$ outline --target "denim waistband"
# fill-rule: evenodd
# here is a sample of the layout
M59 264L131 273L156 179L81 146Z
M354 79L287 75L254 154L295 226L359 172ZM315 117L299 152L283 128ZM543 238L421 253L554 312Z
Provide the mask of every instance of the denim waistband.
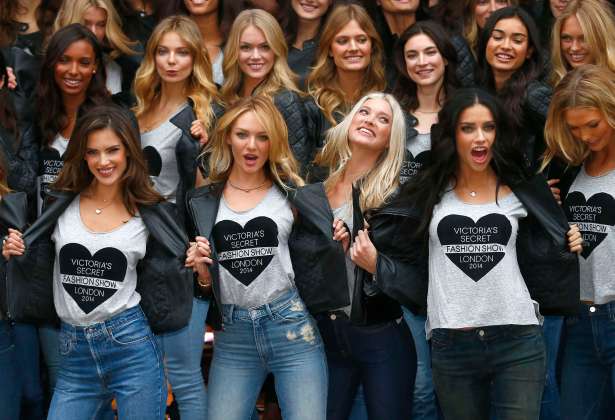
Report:
M223 304L221 308L224 320L228 323L228 320L236 321L243 320L254 320L266 317L273 317L274 314L283 310L292 305L301 304L301 310L306 310L302 300L300 298L296 289L292 288L282 294L271 302L254 308L248 309L232 304Z
M595 304L591 305L580 303L578 315L581 317L604 316L607 316L615 320L615 301L604 304Z
M140 306L137 305L133 307L125 310L103 322L93 324L85 326L75 326L62 321L61 325L61 329L72 334L85 334L92 336L106 334L107 329L114 329L130 322L137 320L147 320Z
M499 325L479 327L468 329L460 329L440 328L432 330L431 335L447 336L447 337L460 339L477 338L481 340L492 340L512 334L517 334L523 331L541 330L539 325L535 324L524 325L508 324L506 325Z

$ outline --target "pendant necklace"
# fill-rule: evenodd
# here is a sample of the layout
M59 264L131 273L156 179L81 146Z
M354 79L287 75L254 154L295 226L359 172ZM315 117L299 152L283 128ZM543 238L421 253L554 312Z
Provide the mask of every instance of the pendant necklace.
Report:
M477 196L477 192L475 191L470 191L469 194L471 197L475 197Z
M112 203L113 205L113 201L110 202L110 203L104 206L100 207L96 207L95 209L95 213L98 215L100 215L103 211L105 209L111 205ZM105 201L107 200L103 200L103 203L107 202Z
M228 178L228 182L231 187L238 190L242 191L246 193L250 193L252 191L257 190L263 187L268 181L269 180L266 180L261 184L255 187L251 188L244 188L234 185Z

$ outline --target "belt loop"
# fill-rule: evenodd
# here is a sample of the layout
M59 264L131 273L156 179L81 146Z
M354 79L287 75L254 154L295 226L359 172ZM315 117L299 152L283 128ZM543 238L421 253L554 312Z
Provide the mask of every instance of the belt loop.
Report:
M274 319L274 316L273 311L270 304L268 303L264 305L264 309L268 317L272 320Z
M235 322L233 318L235 305L233 304L228 304L230 305L225 305L224 304L225 308L224 312L226 320L222 321L226 323L231 325Z
M615 301L611 301L613 302L609 302L603 305L605 308L607 312L608 318L611 320L615 320Z

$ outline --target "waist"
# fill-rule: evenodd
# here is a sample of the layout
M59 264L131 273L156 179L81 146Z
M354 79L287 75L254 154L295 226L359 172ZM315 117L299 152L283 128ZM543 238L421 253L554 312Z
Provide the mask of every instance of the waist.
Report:
M307 311L304 304L295 288L291 288L270 302L253 308L246 308L233 304L221 304L221 310L225 322L231 321L250 320L254 320L267 317L273 318L275 314L288 308L294 306L296 310Z
M139 305L136 305L117 314L102 322L92 324L84 326L78 326L62 321L61 326L62 330L75 334L87 335L91 336L105 334L108 330L117 328L135 321L143 321L147 324L148 323L147 319Z
M581 302L579 306L578 316L582 317L601 316L607 316L611 318L615 319L615 301L613 301L603 304L593 304L589 303Z

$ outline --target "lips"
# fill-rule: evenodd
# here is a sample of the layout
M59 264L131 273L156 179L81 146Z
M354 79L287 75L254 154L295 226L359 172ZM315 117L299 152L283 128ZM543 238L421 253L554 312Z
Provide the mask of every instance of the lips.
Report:
M356 130L363 134L370 137L375 137L375 133L371 130L365 127L361 127Z
M346 56L344 59L349 62L354 63L361 63L364 57L362 56Z
M243 156L246 166L252 167L256 165L258 161L258 156L253 154L245 154Z
M570 62L573 63L578 64L582 64L586 61L587 53L568 53L567 56L568 57Z
M318 9L317 5L309 4L311 3L300 2L300 5L303 10L307 13L312 13Z
M486 162L488 157L488 148L480 146L479 147L475 147L471 149L471 153L472 159L475 163L480 164L482 164Z
M505 53L496 53L495 56L497 60L503 63L508 63L512 61L515 57L511 54Z
M106 178L107 178L113 175L115 167L111 167L109 168L99 168L97 171L101 177Z
M63 80L64 84L69 88L73 89L81 87L82 81L77 79L72 79L66 78L64 79Z

